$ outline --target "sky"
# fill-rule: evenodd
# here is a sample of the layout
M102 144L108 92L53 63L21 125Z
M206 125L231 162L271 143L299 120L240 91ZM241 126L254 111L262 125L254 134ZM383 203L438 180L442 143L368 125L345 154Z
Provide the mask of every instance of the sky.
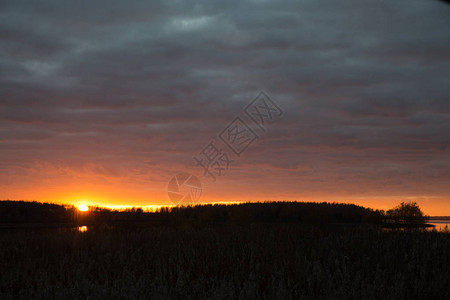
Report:
M33 200L76 204L129 206L170 205L169 183L176 174L189 173L201 183L201 196L196 203L259 201L313 201L348 202L379 209L389 209L403 201L416 201L428 215L450 215L450 5L432 0L362 1L356 0L246 1L15 1L0 1L0 199ZM246 149L237 155L219 137L232 131L235 121L255 137L248 145L243 137L236 140ZM212 162L208 169L216 180L194 159L203 157L211 140L228 164L219 175ZM281 110L266 110L264 130L246 112L245 107L255 108L259 102Z

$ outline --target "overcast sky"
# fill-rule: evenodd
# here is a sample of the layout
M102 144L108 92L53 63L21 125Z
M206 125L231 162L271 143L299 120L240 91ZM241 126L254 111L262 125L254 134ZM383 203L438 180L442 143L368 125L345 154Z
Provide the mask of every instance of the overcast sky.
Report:
M20 1L0 1L0 199L34 199L46 201L75 201L81 197L105 203L140 205L171 203L166 194L167 182L177 172L188 170L198 175L204 187L202 201L291 200L345 200L375 207L391 207L401 200L416 200L434 214L445 204L450 215L450 5L434 0L363 1L357 0L236 1ZM284 111L283 115L267 127L267 131L244 152L214 184L192 165L193 157L236 116L263 89Z

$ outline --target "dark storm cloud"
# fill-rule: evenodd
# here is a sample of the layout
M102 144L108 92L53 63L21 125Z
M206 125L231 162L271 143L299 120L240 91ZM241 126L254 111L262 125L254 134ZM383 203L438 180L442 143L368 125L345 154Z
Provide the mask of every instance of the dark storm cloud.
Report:
M30 160L44 160L56 164L72 159L71 166L109 154L109 158L101 162L106 169L120 158L124 168L144 161L153 164L183 164L242 109L261 89L268 91L287 112L252 151L245 163L285 169L316 170L314 161L320 160L329 165L319 170L324 178L339 173L343 161L348 169L360 172L365 159L354 159L360 156L372 159L371 170L363 169L375 177L385 169L376 167L377 162L395 163L409 150L418 161L424 156L447 167L450 124L449 114L450 50L450 7L437 1L265 1L128 1L124 2L60 1L2 1L0 11L0 125L1 165L26 167ZM401 161L403 168L413 168L412 162ZM336 159L333 149L343 151Z

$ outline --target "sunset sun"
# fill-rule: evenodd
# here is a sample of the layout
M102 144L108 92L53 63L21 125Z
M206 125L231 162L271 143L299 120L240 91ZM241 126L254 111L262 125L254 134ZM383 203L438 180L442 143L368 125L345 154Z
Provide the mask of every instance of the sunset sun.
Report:
M78 210L84 212L89 210L89 207L85 205L79 205L78 208Z

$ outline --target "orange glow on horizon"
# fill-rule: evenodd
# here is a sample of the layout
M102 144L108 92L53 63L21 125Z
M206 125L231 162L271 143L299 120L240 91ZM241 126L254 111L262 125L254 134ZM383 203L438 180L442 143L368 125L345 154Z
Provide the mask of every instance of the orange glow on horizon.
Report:
M262 202L285 201L314 202L329 202L354 204L368 208L383 210L387 210L392 208L404 201L406 202L410 201L417 202L425 214L429 216L450 216L450 211L447 207L442 205L446 201L441 199L423 199L411 197L375 197L371 198L363 198L345 199L321 198L293 199L274 199L263 201L257 200L259 199L250 198L246 201L232 200L228 201L221 199L206 201L206 200L197 202L195 205L219 204L230 205L251 202ZM70 202L66 201L58 203L74 205L81 211L85 211L89 209L89 207L98 207L121 211L126 209L139 208L147 212L153 212L165 207L170 208L176 206L168 201L166 201L166 204L157 204L143 205L138 201L129 201L130 204L121 205L116 202L109 203L105 201L76 201ZM134 205L130 203L135 203Z
M430 216L450 216L450 197L444 188L433 190L411 190L382 189L368 181L365 185L350 182L344 183L331 180L325 183L304 177L301 181L283 175L280 170L271 170L267 178L262 175L258 177L248 176L238 168L232 176L225 177L215 183L211 183L209 179L197 174L202 182L202 195L196 204L233 204L249 202L282 201L325 202L350 203L369 208L386 210L394 207L404 201L416 201L424 213ZM167 184L173 172L159 174L155 169L154 178L146 180L144 175L125 174L121 177L113 178L78 171L66 177L58 177L53 181L46 181L41 184L25 184L21 186L12 186L1 190L0 199L24 200L54 203L77 206L84 205L90 207L103 207L115 210L123 210L131 208L141 208L145 211L154 211L162 207L170 207L174 206L167 193ZM49 173L45 169L40 171L44 174Z
M391 193L380 191L364 195L353 195L350 191L340 195L326 191L301 191L277 189L272 193L255 189L248 185L243 180L238 183L232 182L223 184L205 185L202 196L196 204L235 204L249 202L285 201L350 203L369 208L386 210L394 207L404 201L413 201L417 203L425 214L431 216L450 216L450 197L446 195L426 195ZM154 211L162 207L173 207L174 205L167 196L166 186L152 185L131 188L124 184L91 186L93 180L90 184L74 186L62 185L55 188L37 188L17 191L17 195L3 195L3 199L24 200L73 205L77 208L82 205L89 207L102 207L114 210L123 210L133 208L140 208L146 211Z

